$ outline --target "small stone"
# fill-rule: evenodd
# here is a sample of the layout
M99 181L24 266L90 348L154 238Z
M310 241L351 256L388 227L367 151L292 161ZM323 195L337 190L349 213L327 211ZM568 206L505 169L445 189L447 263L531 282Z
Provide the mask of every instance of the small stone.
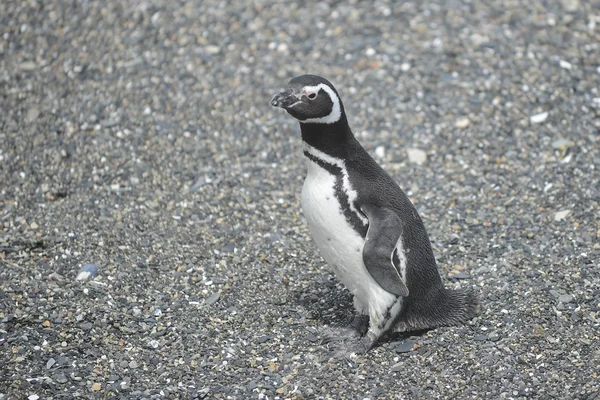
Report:
M37 396L39 395L33 394L29 396L28 395L28 400L37 400L41 397Z
M159 341L157 340L152 340L149 342L149 346L152 348L157 349L159 346Z
M544 122L547 118L549 114L548 112L544 112L530 116L530 121L532 124L536 124Z
M192 193L196 192L201 188L207 183L208 183L206 179L203 177L199 177L189 189L189 192Z
M383 146L378 146L375 150L375 155L379 158L381 159L384 158L385 154L385 147Z
M567 61L563 60L560 60L559 65L560 67L564 69L571 70L572 68L572 64Z
M560 295L558 299L560 303L569 303L573 301L574 300L574 296L567 294L562 294L564 295Z
M68 380L68 379L65 374L60 374L55 377L55 381L62 384L66 383Z
M556 298L560 297L560 293L556 290L553 289L549 291L552 296Z
M204 51L207 53L212 55L217 54L221 51L220 47L215 45L209 45L204 47Z
M552 147L555 149L559 150L563 150L567 148L572 147L574 144L571 140L563 138L562 138L552 142Z
M228 243L226 246L225 245L221 251L221 253L225 254L229 254L234 252L235 250L235 244L233 243Z
M93 263L89 263L91 264L86 264L81 268L79 273L76 278L77 281L92 279L94 278L98 275L99 269L98 265Z
M286 53L288 50L288 45L285 43L279 43L277 47L277 51L281 53Z
M118 125L120 121L116 120L102 120L101 122L100 120L100 125L104 128L110 128Z
M365 53L366 55L370 57L375 55L376 53L375 49L371 48L368 48Z
M489 340L495 342L499 340L500 339L500 335L498 333L494 332L493 332L489 334L488 337Z
M427 157L427 156L426 152L420 149L412 148L410 148L407 150L409 162L417 164L422 164L426 161Z
M401 71L406 72L410 70L411 68L411 67L410 63L404 62L406 63L402 63L400 67Z
M477 341L486 341L488 338L488 336L483 334L478 334L474 336L474 340Z
M257 340L258 343L264 343L272 339L272 336L268 335L264 335L260 337Z
M410 340L406 340L397 344L395 348L396 353L407 353L412 351L415 342L414 342Z
M461 129L468 128L466 127L470 126L471 122L467 117L462 117L464 118L459 118L455 123L455 127Z
M53 358L52 358L48 359L48 360L46 364L46 369L50 369L56 362L57 361Z
M27 61L20 64L19 63L19 68L24 71L32 71L36 69L37 68L37 64L35 62Z
M130 362L129 363L129 367L133 369L139 368L138 367L138 363L134 360Z
M318 340L317 336L313 335L315 334L309 333L306 337L307 340L313 343L317 342Z
M101 390L101 384L97 382L95 383L93 383L91 387L92 391L97 391Z
M29 109L25 117L25 122L30 123L36 121L40 114L40 110L36 107Z
M217 303L220 298L220 294L217 292L213 292L207 299L206 297L205 303L206 305L211 306L216 303Z
M397 363L393 365L391 369L392 372L399 372L405 369L404 363Z
M554 220L558 222L563 220L569 215L571 211L569 210L561 210L563 211L556 212L554 216Z
M459 272L449 275L449 278L454 279L470 279L471 277L470 275L462 271L459 271Z

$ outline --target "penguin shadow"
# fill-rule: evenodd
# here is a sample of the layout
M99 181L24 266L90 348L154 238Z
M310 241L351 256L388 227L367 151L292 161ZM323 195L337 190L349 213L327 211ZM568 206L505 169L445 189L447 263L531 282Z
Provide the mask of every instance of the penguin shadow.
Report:
M344 326L352 320L353 304L352 296L348 290L333 282L334 281L325 280L312 286L306 290L295 293L295 298L296 304L300 305L308 311L310 318L315 320L320 328L324 326Z

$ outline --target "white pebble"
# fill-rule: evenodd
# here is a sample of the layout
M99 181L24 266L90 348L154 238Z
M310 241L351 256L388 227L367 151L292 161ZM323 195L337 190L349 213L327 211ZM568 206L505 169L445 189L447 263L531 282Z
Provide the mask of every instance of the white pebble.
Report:
M559 64L561 68L569 70L573 69L572 68L572 64L567 61L564 60L560 60Z
M287 52L288 50L288 45L285 43L280 43L277 47L277 51L283 53Z
M554 216L554 220L558 222L563 220L569 215L571 211L569 210L561 210L563 211L556 212Z
M404 62L406 63L402 63L400 67L401 71L406 72L410 70L411 68L411 67L410 63Z
M420 149L412 148L407 149L407 150L409 161L409 162L418 164L422 164L426 161L427 157L427 156L426 152Z
M530 122L534 124L541 123L545 121L549 115L548 112L544 112L530 116Z
M463 117L456 120L455 125L456 128L463 129L468 127L469 125L470 127L471 122L467 117Z
M368 48L366 51L366 55L369 56L374 56L376 53L375 49L372 48Z
M379 146L375 149L375 153L378 158L384 158L385 154L385 147L383 146Z

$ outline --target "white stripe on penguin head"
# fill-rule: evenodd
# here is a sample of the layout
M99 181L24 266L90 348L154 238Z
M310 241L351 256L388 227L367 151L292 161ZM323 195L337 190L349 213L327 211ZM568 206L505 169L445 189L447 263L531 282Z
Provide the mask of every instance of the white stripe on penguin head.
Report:
M318 123L331 124L336 122L340 120L341 114L341 106L339 98L334 91L327 85L322 83L315 86L305 86L302 91L309 92L313 92L318 93L321 89L327 93L331 100L333 104L331 112L327 115L323 117L315 118L309 118L305 120L300 120L299 123Z

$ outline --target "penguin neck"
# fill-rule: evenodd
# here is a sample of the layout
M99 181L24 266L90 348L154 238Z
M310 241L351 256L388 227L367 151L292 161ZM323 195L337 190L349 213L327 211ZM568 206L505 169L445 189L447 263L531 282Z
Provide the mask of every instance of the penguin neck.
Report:
M305 143L331 156L339 158L345 158L351 154L351 150L357 142L348 124L346 116L343 112L340 120L332 124L314 123L300 123L302 139Z

